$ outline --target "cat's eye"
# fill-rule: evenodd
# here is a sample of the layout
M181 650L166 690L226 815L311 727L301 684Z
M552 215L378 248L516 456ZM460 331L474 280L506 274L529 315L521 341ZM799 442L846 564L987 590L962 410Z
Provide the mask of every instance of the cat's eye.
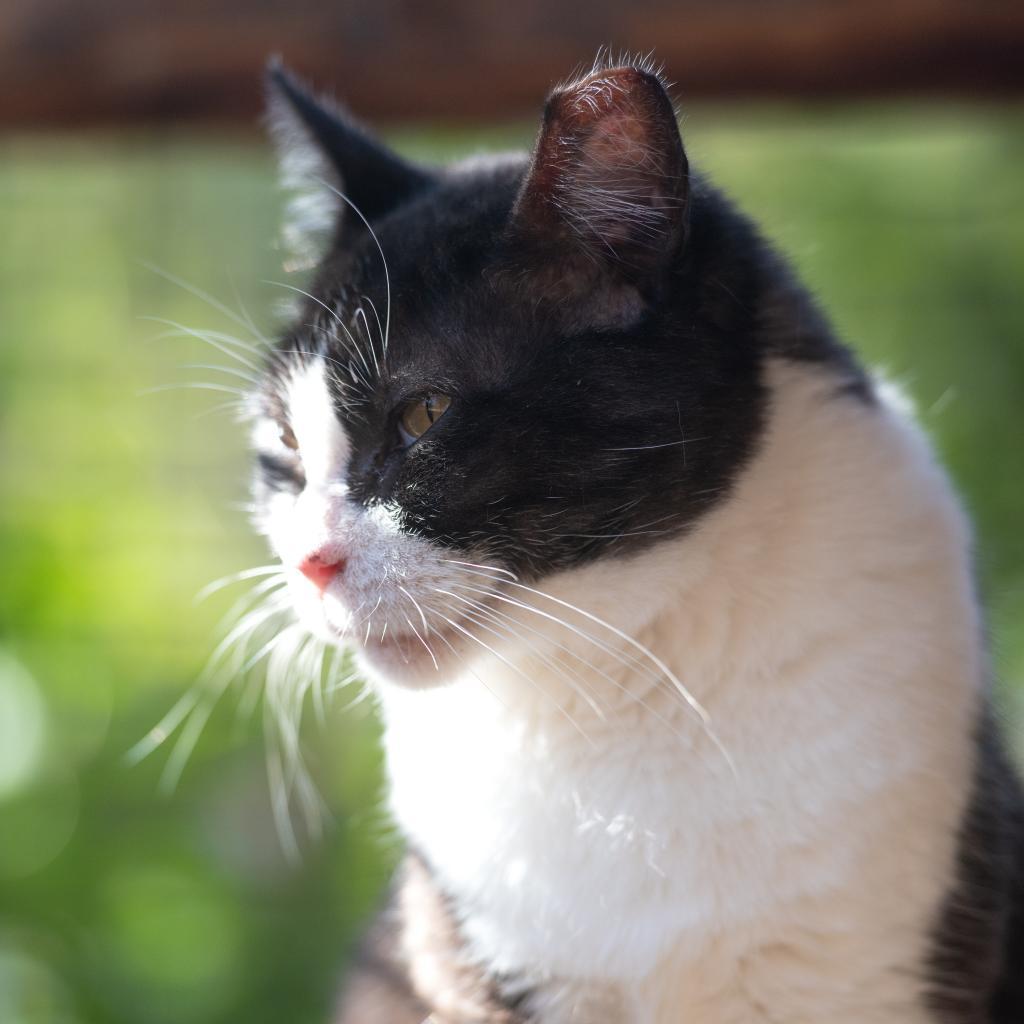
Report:
M285 447L293 451L298 451L298 442L292 429L286 424L280 424L278 437L281 444Z
M399 420L399 429L406 444L410 444L428 431L433 424L444 415L451 403L450 397L439 394L429 394L409 401L403 406Z

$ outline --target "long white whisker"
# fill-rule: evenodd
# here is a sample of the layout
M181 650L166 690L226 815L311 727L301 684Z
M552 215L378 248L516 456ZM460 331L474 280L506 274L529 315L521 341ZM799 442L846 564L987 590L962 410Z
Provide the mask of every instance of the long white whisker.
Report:
M372 389L372 384L371 380L372 372L362 347L353 335L344 321L334 313L338 325L345 334L349 342L350 351L357 356L365 370L365 375L360 372L360 377L367 388ZM306 324L315 331L320 331L325 337L329 336L327 331L315 324ZM351 364L345 368L352 374L353 369ZM326 357L326 352L320 354Z
M370 372L370 368L360 347L340 315L323 301L311 293L296 286L281 282L267 280L262 283L287 289L305 296L321 307L335 320L337 324L345 333L348 338L354 352L358 354L365 367L368 375ZM371 345L371 353L374 358L375 365L377 365L376 357ZM369 385L369 381L365 382Z
M180 365L182 369L202 369L214 371L231 375L244 380L254 385L259 384L259 378L253 374L233 367L206 363L188 363Z
M430 635L431 630L423 610L419 603L403 586L399 585L398 588L411 602L419 615L426 635ZM426 649L434 665L436 671L440 671L439 666L433 651L425 639L422 638L410 620L406 617L410 627Z
M173 330L160 333L154 336L153 340L163 340L173 338L193 338L209 345L218 351L255 371L259 370L259 365L241 353L246 353L258 358L263 354L254 346L240 340L229 334L204 328L191 328L176 321L151 315L143 315L138 318L143 321L155 323L171 327Z
M238 289L236 281L230 267L226 268L231 283L232 291L238 307L243 325L256 337L261 337L260 333L248 311Z
M391 294L390 277L387 262L381 245L377 236L367 219L351 199L324 179L319 182L332 192L353 210L363 223L377 247L382 263L386 285L386 306L385 325L383 343L383 350L386 355L388 345L391 310Z
M448 648L451 653L463 666L465 671L485 689L498 703L507 708L507 704L502 699L473 669L463 656L453 645L441 630L435 630L434 635ZM436 615L440 618L446 618L435 609L427 607L427 614Z
M197 684L183 695L163 717L142 739L132 746L125 755L126 762L131 765L137 764L149 756L165 742L178 728L200 701L200 691Z
M239 571L217 579L206 585L195 595L194 602L198 604L225 587L237 582L278 573L283 574L281 563L271 565L259 566Z
M509 617L499 617L478 602L471 602L467 599L446 591L437 592L480 607L481 611L463 611L463 615L499 639L504 637L497 629L502 629L506 632L504 638L511 636L523 643L548 667L567 682L572 689L584 700L601 721L606 718L605 711L587 691L577 672L571 674L554 659L542 653L538 646L509 624ZM488 627L483 620L485 616L495 628Z
M663 675L699 719L706 734L725 759L732 773L736 774L734 761L712 727L710 715L662 660L642 644L623 631L595 615L568 602L523 584L500 579L504 584L549 600L560 606L581 615L589 621L607 629L648 659ZM508 602L556 622L582 636L587 635L568 623L531 605L511 599L491 591L485 591L494 599ZM464 568L464 572L494 581L494 577L482 572ZM587 637L594 643L594 637Z
M385 335L378 312L372 300L368 295L362 297L371 307L377 324L378 334L381 339L382 345L382 355L386 357L387 352Z
M678 446L683 446L700 441L709 439L705 437L698 437L696 438L689 438L663 443L639 446L619 447L606 448L601 450L609 452L626 452L652 450Z
M214 298L208 293L181 278L146 261L140 261L142 266L211 306L236 323L248 330L263 344L269 346L270 342L261 332L253 329L252 325L227 306Z
M427 623L425 615L421 606L405 587L398 585L398 589L409 599L419 614L425 631L429 632L430 628Z
M508 577L514 582L518 581L518 577L514 573L509 570L499 567L473 563L452 559L444 559L444 561L455 565L494 572L502 574Z
M404 615L405 620L416 637L425 649L430 657L436 671L440 671L439 665L432 649L416 628L411 619L408 615Z
M211 694L205 695L205 699L198 703L188 717L161 774L159 785L162 793L172 793L176 787L187 763L217 703L230 684L230 677L225 673Z
M506 586L510 586L548 600L580 615L597 625L608 630L650 660L671 683L686 703L698 716L706 727L710 722L710 715L664 662L648 648L620 629L597 616L571 603L536 589L517 582L504 581ZM465 570L473 575L488 577L485 573ZM537 613L538 609L524 606Z
M337 312L313 294L301 288L287 283L269 280L263 280L262 283L269 285L283 288L302 295L308 298L325 310L336 322L343 323Z
M247 361L238 349L258 358L265 354L265 350L223 331L214 331L207 327L187 327L163 316L150 316L138 316L141 321L153 324L162 324L173 329L153 336L153 341L165 341L171 338L197 338L226 355L241 362ZM221 345L227 345L226 351Z
M603 652L614 658L624 667L638 670L653 681L662 685L667 682L649 666L645 664L632 654L619 650L592 633L568 622L562 618L494 590L465 583L453 584L459 588L487 596L494 600L531 612L566 629L595 646Z
M326 652L325 644L316 637L312 645L311 673L312 696L314 712L317 722L322 728L326 727L327 718L323 680Z
M458 623L440 613L434 611L441 616L449 625L486 650L519 676L525 680L535 689L548 699L582 737L592 745L596 745L593 740L580 726L567 710L557 701L544 692L537 682L473 633L467 630ZM454 606L449 606L449 610L456 614L461 614Z
M247 419L252 414L252 405L248 399L237 398L219 403L209 408L194 413L191 418L196 421L228 410L233 410L239 421Z
M362 318L368 346L378 375L380 377L380 368L373 340L366 317L365 312L361 306L356 309L355 318Z
M245 614L216 647L210 659L210 664L216 664L236 642L262 625L274 615L285 611L287 607L287 600L277 600L281 596L277 594L271 594L265 605Z
M207 390L232 394L245 399L250 394L245 390L221 384L210 382L182 382L184 383L167 384L143 389L137 393L142 396L177 390Z
M460 600L471 602L477 608L488 611L491 616L509 623L513 623L525 629L581 663L583 667L597 674L644 709L680 739L684 735L666 718L640 695L632 692L628 687L582 655L568 646L511 616L488 606L482 602L459 596ZM492 593L481 588L477 588L480 593ZM574 672L577 678L581 678L578 672Z

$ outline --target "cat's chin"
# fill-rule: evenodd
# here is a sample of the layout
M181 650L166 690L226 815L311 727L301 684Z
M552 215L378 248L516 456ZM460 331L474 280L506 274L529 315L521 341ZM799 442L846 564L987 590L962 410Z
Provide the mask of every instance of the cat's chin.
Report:
M365 674L384 683L414 689L427 689L444 685L451 677L451 672L447 670L458 657L459 636L446 636L442 643L435 631L429 646L421 639L413 634L394 634L354 644L360 669Z
M364 648L359 648L357 660L361 674L379 683L398 686L410 689L428 689L444 685L448 677L436 669L428 657L408 656L387 646L372 645Z
M453 675L452 669L466 658L467 637L454 628L432 628L428 639L409 631L386 630L379 636L375 631L358 636L350 627L335 624L328 616L322 614L306 617L306 626L312 633L328 643L349 649L356 657L360 673L379 682L416 689L426 689L444 685Z

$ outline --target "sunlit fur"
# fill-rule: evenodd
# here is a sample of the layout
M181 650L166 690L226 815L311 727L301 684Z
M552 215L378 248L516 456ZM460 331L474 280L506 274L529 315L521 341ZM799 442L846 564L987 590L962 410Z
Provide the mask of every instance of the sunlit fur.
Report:
M978 743L987 669L969 563L970 533L953 493L902 402L863 373L750 225L687 167L670 102L649 66L599 63L552 94L534 156L428 172L399 160L278 70L275 115L289 122L288 145L320 147L333 161L326 189L339 219L333 242L303 297L247 404L258 463L253 516L279 561L212 661L215 686L262 663L275 737L271 765L278 818L296 801L315 820L317 799L301 770L298 725L305 700L333 684L324 651L349 648L383 709L391 809L419 864L422 900L408 898L395 952L404 972L395 985L458 1019L467 967L510 1020L562 1024L742 1024L769 1019L794 1024L1013 1024L1013 996L1001 957L1011 924L999 908L978 918L977 944L992 965L971 994L965 978L934 967L950 936L945 912L982 905L964 879L963 823L994 794L972 788L983 764L1016 796L1004 767ZM451 397L450 409L412 445L395 432L395 411L424 390ZM982 880L1010 893L1014 836L996 821L969 856L997 867ZM198 722L186 701L143 746L142 753L184 722L187 746ZM302 571L310 555L341 568L316 585ZM999 984L1010 1016L979 1011ZM250 358L222 336L205 335L214 346Z

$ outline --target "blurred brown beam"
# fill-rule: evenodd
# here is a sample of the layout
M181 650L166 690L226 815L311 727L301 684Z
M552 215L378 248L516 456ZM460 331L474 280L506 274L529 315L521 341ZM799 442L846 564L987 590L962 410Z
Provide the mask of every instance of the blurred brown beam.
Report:
M151 0L2 0L0 7L0 127L86 126L178 120L252 123L261 105L259 74L268 54L279 53L300 72L342 97L363 116L374 120L488 119L531 111L550 85L593 56L601 45L657 54L682 96L852 96L909 93L961 96L1007 96L1024 94L1024 2L1017 0L537 0L452 0L446 3L414 3L409 0L180 0L174 3Z

